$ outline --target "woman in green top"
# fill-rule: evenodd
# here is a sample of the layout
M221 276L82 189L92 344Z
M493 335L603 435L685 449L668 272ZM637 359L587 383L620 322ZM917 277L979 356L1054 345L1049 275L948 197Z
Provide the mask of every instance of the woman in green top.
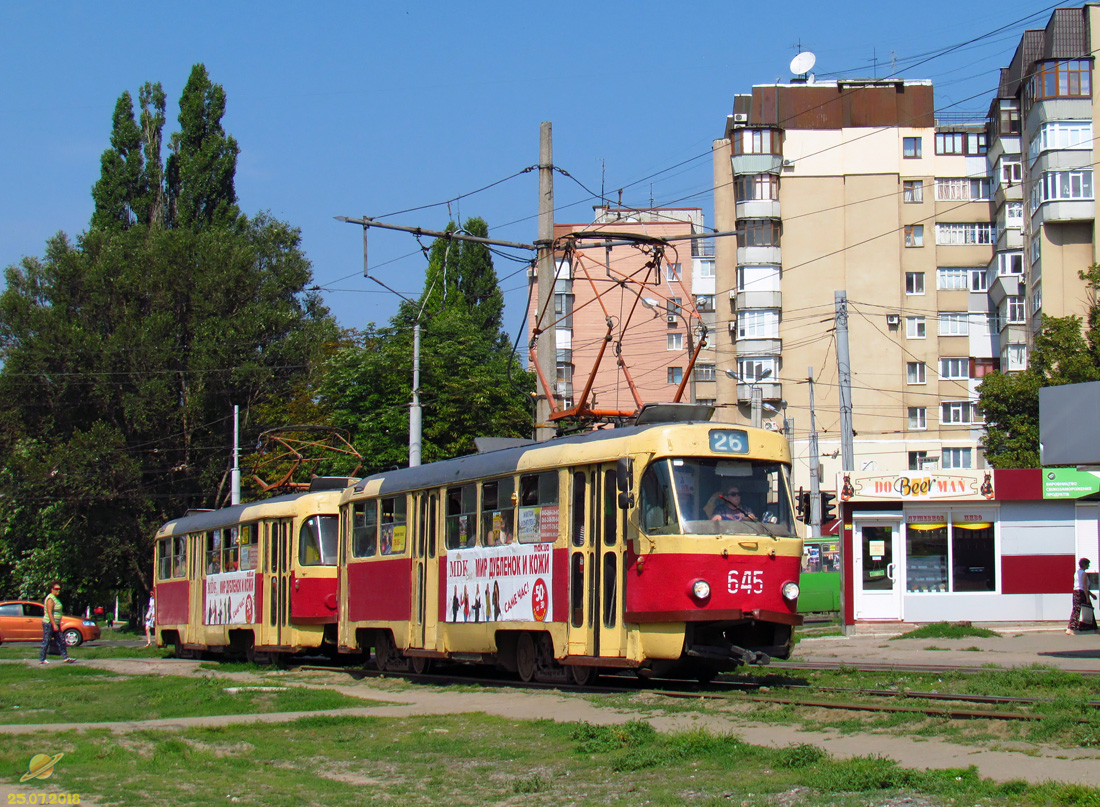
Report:
M46 658L47 652L51 641L56 642L64 662L71 663L76 661L68 656L66 643L61 633L61 618L63 609L59 596L61 585L59 581L53 581L50 586L50 591L44 602L45 613L43 617L43 637L40 655L40 664L49 664Z

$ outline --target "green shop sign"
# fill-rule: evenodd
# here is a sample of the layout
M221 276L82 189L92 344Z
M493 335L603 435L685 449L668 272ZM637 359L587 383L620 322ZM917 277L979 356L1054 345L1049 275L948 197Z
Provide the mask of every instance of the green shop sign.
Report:
M1081 471L1071 468L1049 468L1043 470L1043 499L1074 499L1079 498L1100 492L1100 477L1093 473Z

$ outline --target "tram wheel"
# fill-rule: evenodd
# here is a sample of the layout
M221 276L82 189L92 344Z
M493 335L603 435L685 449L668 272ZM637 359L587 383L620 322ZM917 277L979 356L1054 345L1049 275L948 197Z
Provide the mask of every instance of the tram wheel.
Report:
M569 665L568 669L570 682L580 687L589 686L598 676L598 668L590 666L574 665Z
M375 644L375 664L378 671L385 671L393 665L397 658L397 652L395 644L391 634L387 631L379 631Z
M516 666L519 677L525 683L533 680L537 669L537 656L535 642L530 632L524 632L519 637L516 648Z
M412 673L418 675L424 675L431 669L431 659L419 656L412 656L409 660L410 668Z
M173 656L178 659L190 658L189 651L185 650L182 640L177 637L173 643Z

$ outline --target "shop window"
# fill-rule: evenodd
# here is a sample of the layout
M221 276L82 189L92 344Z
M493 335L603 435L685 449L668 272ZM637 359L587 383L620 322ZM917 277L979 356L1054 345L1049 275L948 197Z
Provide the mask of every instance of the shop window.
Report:
M908 523L907 527L906 550L906 587L909 592L942 592L948 590L947 524Z
M995 591L997 586L994 532L992 523L983 522L979 523L952 523L952 583L954 591Z

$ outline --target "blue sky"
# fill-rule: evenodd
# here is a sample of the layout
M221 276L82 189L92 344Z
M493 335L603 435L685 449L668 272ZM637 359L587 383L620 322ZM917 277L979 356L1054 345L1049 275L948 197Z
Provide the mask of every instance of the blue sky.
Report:
M392 316L397 298L363 276L361 228L336 221L334 216L375 216L454 199L537 164L540 121L553 122L555 163L589 188L615 198L621 187L626 205L700 206L712 218L710 142L721 134L735 93L789 77L788 65L800 45L816 53L818 78L887 76L896 57L899 77L935 81L937 107L984 114L1001 67L1008 64L1023 29L1046 26L1053 4L1015 0L957 2L878 0L744 4L735 2L511 3L214 3L29 2L6 0L0 8L0 265L8 267L26 255L42 255L46 239L60 230L74 236L86 228L92 209L91 197L117 96L148 81L161 81L169 98L167 134L177 129L178 98L193 64L202 61L229 98L224 125L240 144L236 189L244 212L266 210L300 229L316 282L342 326L360 328ZM443 230L449 218L482 216L496 239L530 243L537 235L537 173L530 172L453 203L390 217L392 223ZM425 262L412 235L371 230L370 270L395 290L419 294ZM522 317L527 291L521 264L501 259L496 262L508 306L506 325L515 334ZM555 181L557 221L588 221L594 201L578 184L558 175ZM984 37L944 55L936 53Z

